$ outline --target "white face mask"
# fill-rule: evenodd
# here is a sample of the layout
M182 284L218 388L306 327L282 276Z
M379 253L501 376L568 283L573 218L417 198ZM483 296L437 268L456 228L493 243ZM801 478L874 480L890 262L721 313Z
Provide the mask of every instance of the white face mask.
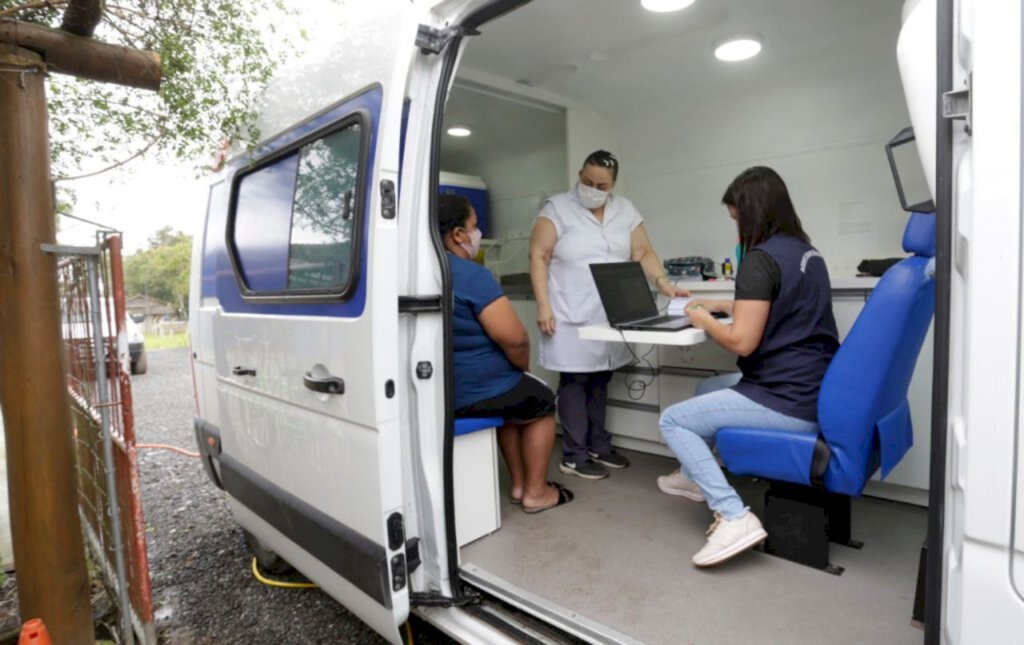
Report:
M482 231L479 229L475 229L466 233L470 236L470 241L468 244L464 243L460 243L460 245L469 255L469 259L475 259L480 249L480 244L482 237Z
M587 186L578 181L577 188L577 194L582 205L589 210L594 210L603 206L608 198L610 191L602 191L596 188Z

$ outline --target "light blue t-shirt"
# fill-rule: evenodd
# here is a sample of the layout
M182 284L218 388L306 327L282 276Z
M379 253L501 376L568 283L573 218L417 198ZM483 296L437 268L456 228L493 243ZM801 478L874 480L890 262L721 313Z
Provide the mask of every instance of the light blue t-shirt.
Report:
M471 404L498 396L512 389L522 377L522 372L511 363L503 351L487 334L478 319L481 312L489 305L505 294L491 273L479 264L448 254L454 295L453 321L454 343L455 408L459 409Z

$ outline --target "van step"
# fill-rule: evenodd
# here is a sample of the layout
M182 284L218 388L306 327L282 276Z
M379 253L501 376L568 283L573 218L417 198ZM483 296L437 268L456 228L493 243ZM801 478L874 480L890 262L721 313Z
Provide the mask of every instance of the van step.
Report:
M612 628L535 594L509 581L494 575L472 564L463 564L460 573L461 580L483 593L481 605L489 608L500 607L504 615L514 615L519 622L529 621L530 627L539 633L551 635L554 640L541 642L572 643L598 643L610 645L639 645L638 641Z
M495 629L504 633L518 642L533 645L548 645L575 644L584 642L572 636L559 631L547 624L524 612L493 598L487 598L481 604L465 608L466 611Z

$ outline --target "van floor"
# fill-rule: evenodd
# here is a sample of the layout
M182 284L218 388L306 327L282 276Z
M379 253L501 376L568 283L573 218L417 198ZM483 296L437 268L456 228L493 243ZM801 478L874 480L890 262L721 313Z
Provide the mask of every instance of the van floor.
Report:
M508 476L502 472L502 528L498 531L462 548L462 561L595 621L647 643L920 643L924 633L910 625L919 555L926 533L927 510L919 507L869 498L853 500L853 538L864 542L863 550L831 545L831 562L846 569L839 577L751 550L714 569L700 570L689 559L703 546L712 515L705 504L662 494L655 486L655 478L676 468L676 461L664 457L624 451L633 464L598 482L562 475L553 456L551 479L572 488L576 498L567 505L530 516L508 502ZM742 497L760 517L766 483L741 478L734 482Z

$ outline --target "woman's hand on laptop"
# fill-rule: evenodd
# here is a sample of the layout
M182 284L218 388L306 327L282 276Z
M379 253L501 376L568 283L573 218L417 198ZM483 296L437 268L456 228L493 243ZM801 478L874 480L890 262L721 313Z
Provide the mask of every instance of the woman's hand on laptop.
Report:
M694 299L687 304L687 310L699 305L704 309L712 313L723 313L731 317L734 301L730 300L720 300Z
M711 314L712 309L709 307L713 304L709 301L699 300L694 300L689 303L685 313L688 316L693 327L704 330L708 325L710 321L714 320Z

